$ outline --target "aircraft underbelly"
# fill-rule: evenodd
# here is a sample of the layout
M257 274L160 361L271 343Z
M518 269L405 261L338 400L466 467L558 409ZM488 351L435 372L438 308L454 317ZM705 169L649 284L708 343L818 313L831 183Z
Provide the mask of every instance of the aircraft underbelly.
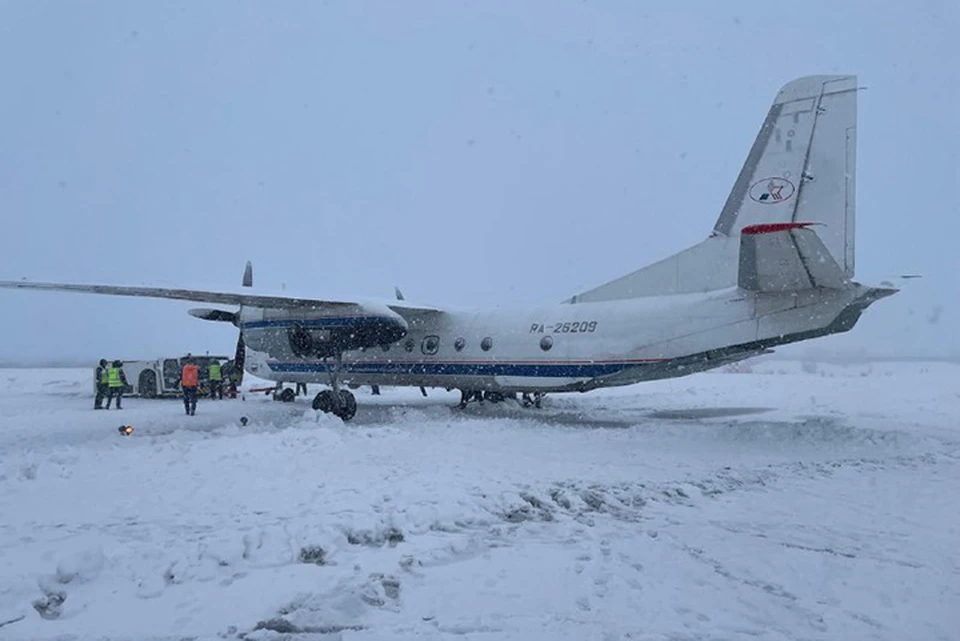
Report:
M526 391L547 390L564 390L574 388L590 379L563 377L534 377L512 376L499 376L494 378L494 384L497 389L506 390Z

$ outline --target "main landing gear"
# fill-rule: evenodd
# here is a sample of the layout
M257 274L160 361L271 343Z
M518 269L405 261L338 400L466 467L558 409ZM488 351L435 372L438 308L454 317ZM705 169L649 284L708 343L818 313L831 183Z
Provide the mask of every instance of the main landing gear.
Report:
M357 403L355 397L350 391L340 388L339 376L342 365L342 353L338 352L334 355L335 360L330 375L330 383L331 389L319 392L315 397L312 403L313 410L321 411L334 414L346 422L355 416L357 409Z
M526 393L522 393L520 399L517 399L517 394L494 391L464 390L460 390L461 394L461 399L458 407L461 409L465 408L471 401L475 401L482 405L485 401L493 403L499 403L509 399L517 400L524 408L534 407L542 408L542 400L545 395L543 392Z
M542 400L545 395L543 392L535 392L532 396L528 393L523 393L521 402L524 408L534 407L538 409L542 408Z

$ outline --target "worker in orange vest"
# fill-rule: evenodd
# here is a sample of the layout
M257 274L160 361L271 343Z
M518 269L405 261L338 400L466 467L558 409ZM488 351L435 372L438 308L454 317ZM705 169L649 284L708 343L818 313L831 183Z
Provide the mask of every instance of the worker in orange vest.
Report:
M188 355L181 369L181 375L180 384L182 392L185 411L187 415L195 415L197 400L197 391L199 380L199 368Z

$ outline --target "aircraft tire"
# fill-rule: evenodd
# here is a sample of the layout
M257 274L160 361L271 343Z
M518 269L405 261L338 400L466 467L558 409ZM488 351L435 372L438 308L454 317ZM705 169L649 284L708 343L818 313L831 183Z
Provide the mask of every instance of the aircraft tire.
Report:
M503 393L494 391L485 391L484 394L484 399L492 403L497 403L501 402L505 400L505 396Z
M316 395L312 403L313 410L329 413L333 413L344 421L348 421L355 416L357 409L357 403L354 395L347 390L340 390L340 400L339 407L335 407L333 393L331 390L323 390Z
M345 422L350 420L355 416L357 409L357 403L353 394L347 390L340 390L340 402L339 411L335 413Z
M334 408L333 396L331 390L322 390L314 397L312 404L312 408L317 411L321 411L325 413L331 413Z
M286 403L293 402L295 399L296 395L294 390L290 388L284 388L279 395L279 400Z

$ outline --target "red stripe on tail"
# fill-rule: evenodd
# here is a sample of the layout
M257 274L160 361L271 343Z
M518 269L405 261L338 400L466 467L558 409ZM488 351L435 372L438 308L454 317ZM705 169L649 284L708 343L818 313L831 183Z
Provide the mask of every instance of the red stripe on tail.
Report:
M807 227L813 224L812 222L790 222L786 223L775 223L757 224L746 226L742 229L741 233L747 235L754 235L771 233Z

